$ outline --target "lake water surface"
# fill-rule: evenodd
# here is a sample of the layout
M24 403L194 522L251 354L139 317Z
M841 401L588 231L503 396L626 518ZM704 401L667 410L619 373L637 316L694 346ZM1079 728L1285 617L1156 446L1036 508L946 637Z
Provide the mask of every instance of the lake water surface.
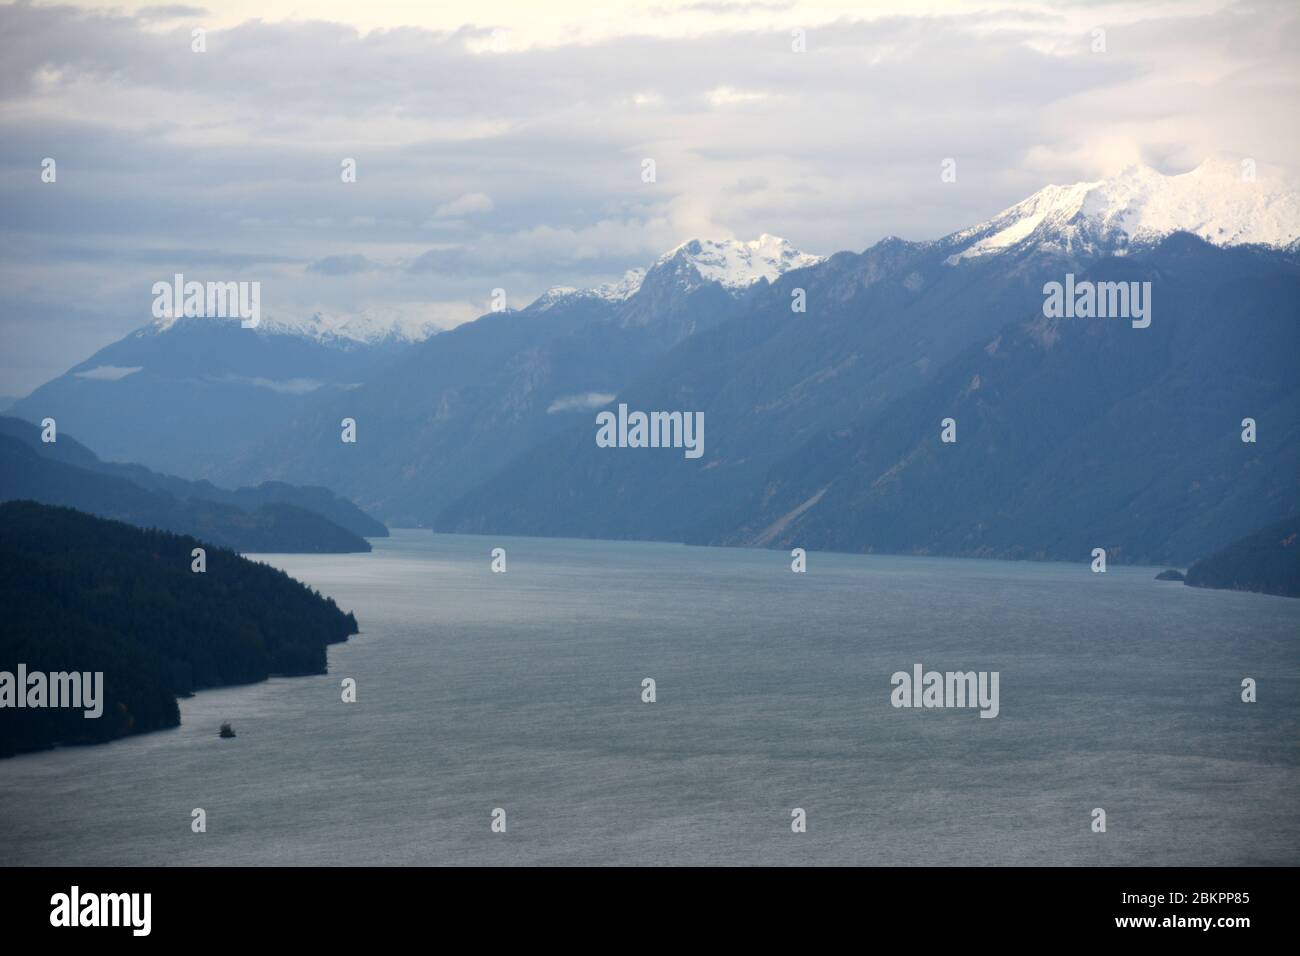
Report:
M97 747L68 748L0 761L0 864L119 865L148 864L1300 864L1300 600L1194 589L1152 580L1157 569L1051 564L811 554L807 574L791 574L788 553L637 543L473 537L400 530L369 554L260 556L355 611L363 632L329 652L329 674L203 692L181 703L182 727ZM928 669L1000 671L1000 715L981 720L975 710L897 710L890 705L890 675L920 662ZM508 573L490 573L492 547L507 549ZM1240 702L1242 678L1258 681L1258 703ZM340 680L357 681L358 703L342 703ZM191 810L207 812L207 833L191 833ZM794 807L807 812L807 833L790 832ZM1090 832L1095 807L1107 811L1107 833ZM491 813L506 810L507 832L491 833ZM640 700L645 677L656 680L657 702ZM239 737L216 737L227 719Z

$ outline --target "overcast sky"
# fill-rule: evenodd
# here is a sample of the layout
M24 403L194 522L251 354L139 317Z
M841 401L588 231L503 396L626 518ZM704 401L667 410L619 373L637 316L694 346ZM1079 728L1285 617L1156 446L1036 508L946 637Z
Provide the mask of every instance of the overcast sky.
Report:
M1300 127L1300 5L1293 2L1066 3L784 2L444 2L224 0L212 6L0 4L0 395L21 395L150 319L152 283L180 271L197 280L260 280L263 315L344 314L377 308L452 325L485 312L494 287L520 307L550 286L607 282L688 239L780 235L815 254L864 248L886 235L930 239L982 220L1047 184L1098 178L1140 161L1176 173L1210 156L1251 157L1294 174ZM957 183L940 183L940 163L956 158ZM340 182L342 159L356 159L357 183ZM57 182L40 181L45 157L57 162ZM206 28L206 53L191 51L196 27ZM641 182L645 157L656 162L657 182ZM791 50L795 29L806 31L806 53ZM1097 28L1105 29L1105 53L1091 51Z

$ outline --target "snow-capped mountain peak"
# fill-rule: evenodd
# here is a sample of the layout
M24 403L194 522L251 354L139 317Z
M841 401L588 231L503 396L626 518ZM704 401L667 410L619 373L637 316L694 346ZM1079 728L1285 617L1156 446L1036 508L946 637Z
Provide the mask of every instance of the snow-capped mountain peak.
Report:
M802 252L782 238L764 233L756 240L745 241L732 239L714 240L689 240L658 259L657 266L675 261L689 263L705 281L716 281L729 290L745 289L761 279L772 281L787 271L817 264L823 257Z
M825 258L800 251L784 239L763 233L758 239L747 241L730 239L714 240L688 240L658 258L649 270L640 268L630 270L618 281L587 289L559 286L547 290L527 308L530 312L544 312L559 302L575 297L597 298L612 302L624 302L639 291L649 271L676 270L690 288L714 280L733 293L746 289L761 279L773 281L788 270L818 264Z
M1050 185L985 222L949 236L946 241L958 249L947 261L951 263L1012 250L1039 250L1064 254L1088 254L1153 243L1174 232L1186 230L1215 245L1260 244L1285 248L1300 239L1300 192L1264 170L1228 160L1211 160L1184 174L1166 175L1146 165L1132 166L1110 179L1064 186Z

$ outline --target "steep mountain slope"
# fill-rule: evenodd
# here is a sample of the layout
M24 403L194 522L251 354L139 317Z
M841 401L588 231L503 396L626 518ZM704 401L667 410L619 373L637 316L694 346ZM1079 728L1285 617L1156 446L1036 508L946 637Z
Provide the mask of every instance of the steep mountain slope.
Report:
M237 319L184 318L157 320L109 346L16 403L8 413L35 422L52 416L60 426L92 443L108 460L131 461L185 477L208 477L234 453L330 394L342 392L369 378L413 344L403 334L371 332L370 338L352 338L342 334L343 326L287 326L268 319L258 329L243 329Z
M927 387L847 429L823 433L787 456L727 521L702 529L687 540L824 549L1087 560L1093 547L1104 547L1112 561L1184 563L1261 524L1300 509L1300 382L1294 374L1294 356L1300 353L1300 260L1255 250L1217 250L1187 235L1176 235L1147 253L1099 261L1086 275L1097 280L1152 281L1153 322L1141 330L1122 319L1051 319L1031 313L973 345L945 367ZM940 442L940 423L951 416L957 423L957 443ZM1241 421L1249 416L1258 422L1258 442L1243 443Z
M621 283L598 290L553 289L522 311L491 314L422 343L377 379L297 418L232 461L220 474L233 481L278 480L324 482L394 524L430 525L439 508L477 485L519 453L583 420L676 343L743 312L773 276L792 263L817 260L770 236L755 243L687 243L661 258L643 275L631 272ZM344 416L357 420L357 444L342 444L339 425Z

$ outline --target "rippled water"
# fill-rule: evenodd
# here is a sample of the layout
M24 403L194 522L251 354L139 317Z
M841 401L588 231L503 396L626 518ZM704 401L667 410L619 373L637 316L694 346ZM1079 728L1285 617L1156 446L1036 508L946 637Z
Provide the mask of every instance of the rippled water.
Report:
M71 748L0 761L0 862L8 864L785 864L1299 864L1300 601L1155 583L1155 569L1114 568L1094 576L1086 559L1071 565L810 554L808 574L792 574L786 553L627 543L486 538L399 531L367 555L262 557L355 610L363 633L329 651L330 674L205 692L181 703L182 727L91 748ZM1000 671L1000 717L980 720L975 710L901 710L890 706L890 674L919 662L932 669ZM508 573L490 573L489 550L507 548ZM1257 679L1259 703L1240 703L1240 681ZM1106 809L1108 833L1090 832L1092 808ZM358 681L358 703L339 699L344 676ZM208 832L191 833L191 809L207 810ZM790 832L793 807L807 810L807 833ZM657 681L657 703L640 701L644 677ZM507 833L490 832L491 812L506 810ZM215 736L223 720L234 723L235 741Z

